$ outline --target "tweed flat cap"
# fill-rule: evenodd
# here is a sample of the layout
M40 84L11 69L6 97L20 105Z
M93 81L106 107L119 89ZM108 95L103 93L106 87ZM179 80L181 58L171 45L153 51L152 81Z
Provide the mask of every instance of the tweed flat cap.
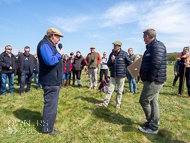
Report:
M120 41L116 41L112 43L112 44L120 46L122 46L122 43Z
M95 49L95 46L91 46L90 49Z
M52 34L57 35L61 37L63 37L63 34L58 30L54 28L49 28L47 31L47 35Z

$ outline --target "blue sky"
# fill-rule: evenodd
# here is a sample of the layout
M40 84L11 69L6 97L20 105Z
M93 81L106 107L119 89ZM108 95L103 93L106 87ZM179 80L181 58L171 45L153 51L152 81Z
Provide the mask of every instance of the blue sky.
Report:
M168 52L177 52L181 51L183 47L190 45L190 0L156 0L152 1L140 0L95 0L50 0L0 0L0 52L3 52L6 45L12 45L13 53L16 54L20 50L24 51L24 46L30 46L32 55L36 53L36 48L38 43L46 33L47 29L51 27L58 28L64 36L60 41L63 45L63 49L66 55L72 52L81 51L82 55L86 56L90 51L90 46L95 46L97 51L102 55L105 52L110 53L113 47L112 43L118 40L123 43L122 48L125 52L129 48L133 48L135 54L143 54L145 50L145 45L143 39L143 31L148 28L154 28L157 32L157 39L164 43Z

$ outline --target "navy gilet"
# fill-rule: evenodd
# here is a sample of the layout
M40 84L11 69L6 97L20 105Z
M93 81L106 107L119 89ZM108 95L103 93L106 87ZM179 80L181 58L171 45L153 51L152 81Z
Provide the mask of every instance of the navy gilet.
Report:
M59 86L62 82L62 60L60 59L58 63L56 65L52 66L50 66L46 65L42 58L40 50L42 45L46 43L53 49L54 53L54 55L58 52L54 44L49 37L45 36L44 37L39 43L37 47L37 53L39 61L39 83L46 85L48 85Z

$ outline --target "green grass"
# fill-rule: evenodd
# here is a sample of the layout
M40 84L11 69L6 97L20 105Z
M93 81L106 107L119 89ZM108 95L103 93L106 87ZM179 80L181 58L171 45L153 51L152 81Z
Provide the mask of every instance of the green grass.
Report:
M5 97L0 95L1 104L0 109L0 142L75 142L161 142L159 143L168 142L190 142L190 100L186 99L188 98L186 86L183 97L174 96L178 93L178 82L175 88L171 88L174 76L173 73L173 66L168 65L167 75L167 80L160 92L159 98L160 116L159 134L155 135L142 133L137 129L146 121L144 113L139 103L139 97L143 86L142 81L138 86L138 91L136 95L129 93L129 86L126 78L125 88L127 92L122 99L121 109L117 110L115 107L115 98L116 94L114 92L107 108L97 107L93 104L102 102L104 100L105 94L98 91L90 90L92 91L87 91L88 85L88 77L83 71L82 76L82 83L83 87L80 89L70 86L66 89L61 89L60 91L57 118L62 120L62 122L55 123L54 128L59 130L62 132L54 137L46 134L41 134L41 126L40 121L42 120L43 110L43 90L37 91L36 86L33 82L31 89L32 95L24 93L24 97L20 97L19 88L16 84L18 80L15 80L15 97L9 94ZM10 133L11 130L15 130L11 134Z

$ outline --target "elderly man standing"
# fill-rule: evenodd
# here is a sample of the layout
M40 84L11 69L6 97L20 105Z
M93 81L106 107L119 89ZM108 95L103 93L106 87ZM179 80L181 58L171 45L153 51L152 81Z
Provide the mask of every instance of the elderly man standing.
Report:
M127 77L129 82L130 92L133 93L133 87L134 89L134 94L136 94L137 90L136 82L136 78L132 79L132 78L128 70L127 71ZM129 56L132 62L136 61L138 59L136 54L135 56L133 53L133 49L131 48L128 49Z
M34 56L30 54L30 47L28 46L27 45L24 49L25 52L24 53L19 55L18 60L18 64L20 71L21 75L20 84L20 96L24 96L24 88L26 79L26 75L28 77L27 84L27 93L31 94L30 90L32 78L33 73L35 68L36 62L35 63L35 58Z
M42 128L42 132L45 133L49 133L50 135L54 135L60 132L61 131L55 130L54 129L54 122L59 121L57 120L56 120L58 101L59 97L60 85L62 82L62 62L61 58L64 53L62 49L58 51L56 48L56 44L60 41L60 37L63 37L62 33L58 30L54 28L48 28L47 33L44 37L39 43L37 47L37 53L39 61L39 81L42 85L42 87L44 91L44 107L43 111Z
M159 92L163 85L166 80L167 57L167 54L165 45L161 42L156 39L156 31L153 29L148 29L143 32L144 33L143 37L146 45L146 50L144 53L142 61L140 73L142 81L143 81L143 86L142 93L141 93L139 101L145 113L146 118L147 120L145 123L145 127L139 127L139 130L142 132L154 134L158 134L159 112L158 98Z
M93 46L90 47L91 53L88 54L85 61L86 65L88 65L88 69L89 83L90 81L89 88L86 90L91 90L93 87L93 82L94 84L94 90L98 89L97 88L97 67L100 63L101 62L101 58L99 53L95 52L95 47Z
M116 97L116 108L119 109L120 109L120 107L122 96L123 89L126 75L126 64L130 65L132 63L127 53L121 49L122 43L119 41L115 41L115 42L111 44L114 44L114 48L112 52L109 56L108 62L107 64L109 68L110 66L111 73L111 77L109 83L107 92L104 99L103 103L97 104L94 105L102 107L107 107L109 103L111 97L117 83L118 91Z
M0 59L0 65L2 66L1 73L1 89L2 95L6 96L6 89L7 77L8 75L9 81L9 93L14 95L14 73L17 67L16 59L14 55L12 53L12 47L9 45L8 44L5 48L5 50L2 54L1 52Z

